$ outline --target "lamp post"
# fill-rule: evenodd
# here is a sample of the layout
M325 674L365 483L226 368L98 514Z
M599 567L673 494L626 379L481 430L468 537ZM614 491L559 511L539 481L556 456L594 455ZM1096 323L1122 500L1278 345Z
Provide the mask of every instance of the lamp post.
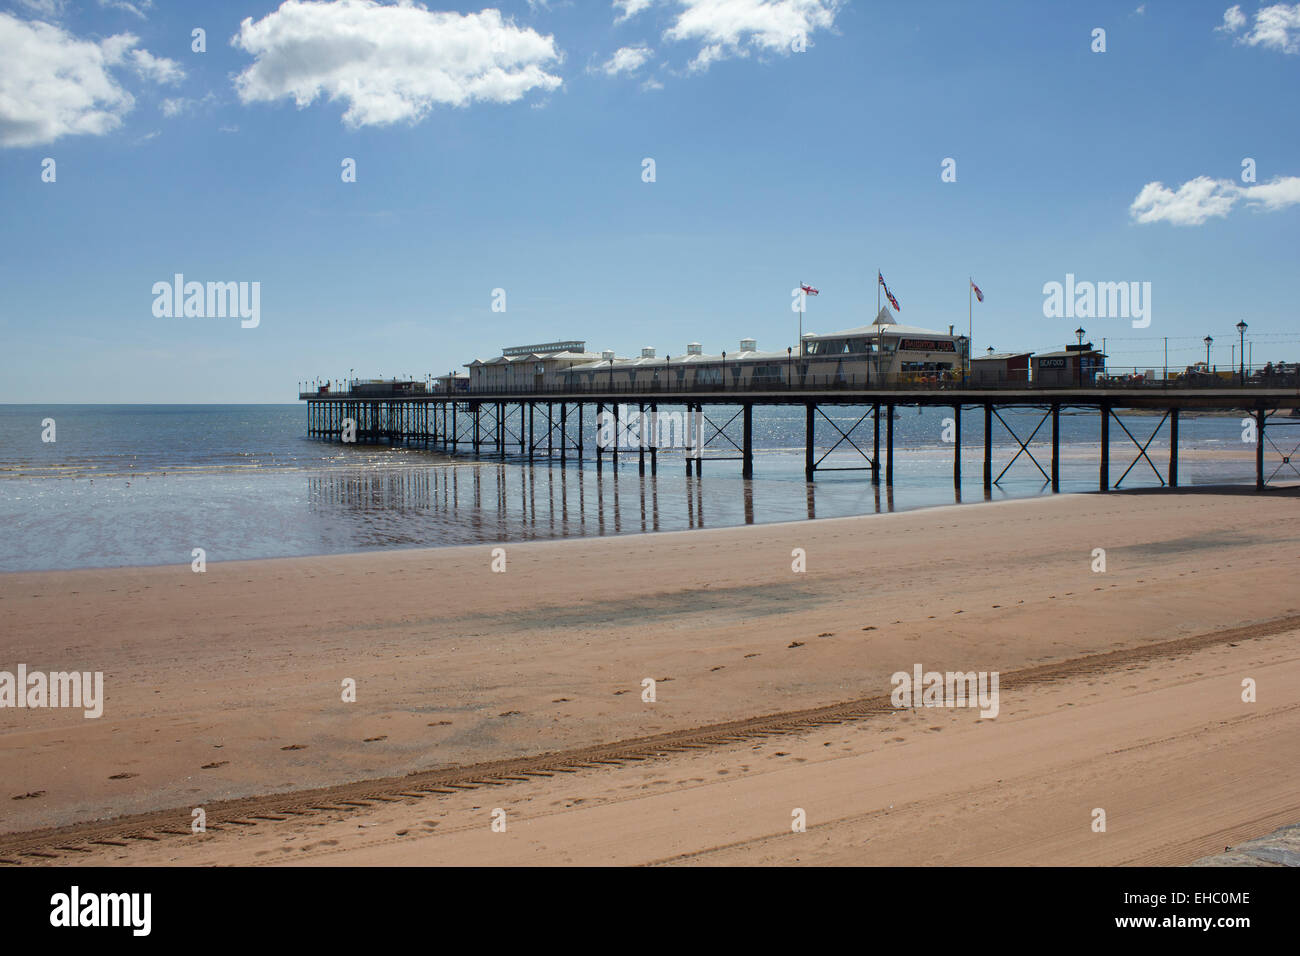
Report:
M787 369L787 387L791 389L793 382L792 359L792 347L787 347L788 364Z
M725 390L726 384L726 375L725 368L726 352L724 349L721 354L722 360L722 368L721 385Z
M1241 346L1240 353L1240 365L1239 384L1244 385L1245 350L1244 341L1244 334L1248 327L1244 320L1237 322L1236 327L1239 333Z
M1210 374L1210 350L1213 340L1212 336L1208 335L1203 339L1206 346L1206 371L1207 375Z

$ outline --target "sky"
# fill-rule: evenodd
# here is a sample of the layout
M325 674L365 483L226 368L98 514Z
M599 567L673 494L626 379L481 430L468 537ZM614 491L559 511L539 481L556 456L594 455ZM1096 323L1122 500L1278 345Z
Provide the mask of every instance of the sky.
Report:
M1300 234L1300 4L1177 1L872 3L850 0L502 0L494 6L297 0L0 0L0 403L292 402L304 380L441 374L514 345L579 338L594 352L681 354L692 340L714 354L753 336L761 349L783 350L798 340L793 288L811 283L802 328L821 334L872 322L882 273L907 325L972 331L974 350L1059 350L1081 325L1117 366L1160 367L1205 359L1204 335L1214 336L1212 362L1228 367L1244 319L1254 362L1300 359L1296 280ZM1146 317L1046 315L1047 285L1078 281L1139 283ZM257 317L169 314L158 288L180 273L188 283L242 283L258 292ZM985 301L971 303L972 277Z

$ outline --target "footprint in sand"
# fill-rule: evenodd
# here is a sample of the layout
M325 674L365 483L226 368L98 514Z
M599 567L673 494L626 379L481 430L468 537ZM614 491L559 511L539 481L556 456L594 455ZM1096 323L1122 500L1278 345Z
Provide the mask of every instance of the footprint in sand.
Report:
M440 726L448 726L452 724L452 722L448 720L440 720L440 721L428 723L427 726L433 727Z
M107 779L114 780L118 780L131 778L136 776L139 774L127 772L121 772L117 774L112 775Z
M308 844L298 848L302 851L308 851L321 846L333 846L337 845L338 841L331 839L326 839L312 844Z
M293 751L297 750L306 749L306 745L291 744L280 748L283 751ZM218 764L212 766L220 766Z
M711 667L711 672L714 672L719 670L724 669L725 665L720 665L712 668Z
M878 628L875 626L866 626L861 628L862 631L872 631Z
M387 735L382 735L374 737L364 739L363 742L375 742L382 741L387 739Z
M804 646L804 642L794 641L787 645L788 648L795 648L799 647Z
M39 790L13 796L11 799L16 800L23 800L27 799L38 798L47 792L43 790Z
M570 702L570 698L559 698L552 701L554 703L566 702Z
M203 765L200 769L214 769L219 768L228 764L228 761L219 761Z
M823 632L818 635L818 637L827 637L834 636L833 632Z
M521 715L521 712L516 710L512 710L510 711L504 712L498 715L500 717L508 717Z

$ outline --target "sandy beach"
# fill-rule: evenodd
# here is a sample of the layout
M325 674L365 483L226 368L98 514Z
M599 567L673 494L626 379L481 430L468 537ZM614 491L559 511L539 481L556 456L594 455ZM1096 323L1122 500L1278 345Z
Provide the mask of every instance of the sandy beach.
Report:
M20 863L582 863L1185 863L1300 819L1299 601L1291 579L1297 554L1295 490L1263 494L1186 492L1069 496L790 524L505 546L506 572L494 572L491 546L207 565L15 574L0 576L0 669L103 671L104 716L86 720L80 710L0 709L0 858ZM837 723L797 717L602 765L551 766L400 796L406 775L570 751L851 702L888 700L893 672L924 669L999 672L1004 679L999 716L982 721L974 708L861 709ZM389 779L376 798L316 811L297 792ZM37 828L100 826L130 814L155 814L121 831L152 834L91 844L88 829L31 835ZM203 807L215 826L190 834L192 809ZM807 833L791 833L793 809L806 810ZM1257 682L1257 703L1241 701L1243 678ZM24 852L61 843L75 848L30 858ZM1092 831L1093 809L1107 810L1107 832ZM509 823L503 834L490 826L496 808ZM655 701L643 701L644 680L654 680ZM791 569L801 548L807 571Z

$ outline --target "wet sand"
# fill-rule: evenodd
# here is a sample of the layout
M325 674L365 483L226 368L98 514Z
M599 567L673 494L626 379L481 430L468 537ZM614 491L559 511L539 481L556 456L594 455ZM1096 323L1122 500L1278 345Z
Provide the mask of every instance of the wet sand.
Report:
M1062 497L780 525L506 546L506 573L493 573L491 546L208 565L204 575L179 567L0 575L0 669L103 671L107 701L97 721L66 710L0 710L0 830L8 833L174 807L183 830L193 808L217 801L561 750L888 693L893 671L925 669L1015 671L1300 614L1294 587L1296 494L1283 490L1265 495L1186 493ZM798 851L801 862L1023 862L1183 862L1249 837L1298 819L1293 631L1142 664L1142 676L1062 680L1008 700L998 718L982 722L972 710L916 710L763 743L762 764L802 768L787 779L737 770L750 745L502 788L490 806L477 790L405 806L386 807L368 823L393 827L393 841L330 855L321 862L624 862L698 858L708 862L791 862L765 841L788 832L791 807L820 801ZM235 862L282 855L287 823L233 837L225 831L123 852L120 861ZM1093 807L1140 798L1147 839L1134 842L1077 840L1071 798ZM883 852L859 816L883 812L890 778L917 826L951 837L926 845L898 830L909 859ZM737 789L579 820L566 815L644 786L676 792L695 779L733 778ZM481 810L509 804L538 818L527 841L480 846ZM436 821L438 851L402 855L418 818ZM1142 790L1144 762L1128 755L1146 748L1165 762ZM1259 705L1240 703L1241 676L1259 680ZM370 810L326 825L364 833ZM1013 846L999 857L976 820ZM694 837L663 837L689 817ZM656 702L642 701L643 679L655 679ZM793 549L806 552L806 573L792 571ZM356 702L342 700L344 679L356 680ZM1106 550L1106 571L1093 571L1097 548Z

